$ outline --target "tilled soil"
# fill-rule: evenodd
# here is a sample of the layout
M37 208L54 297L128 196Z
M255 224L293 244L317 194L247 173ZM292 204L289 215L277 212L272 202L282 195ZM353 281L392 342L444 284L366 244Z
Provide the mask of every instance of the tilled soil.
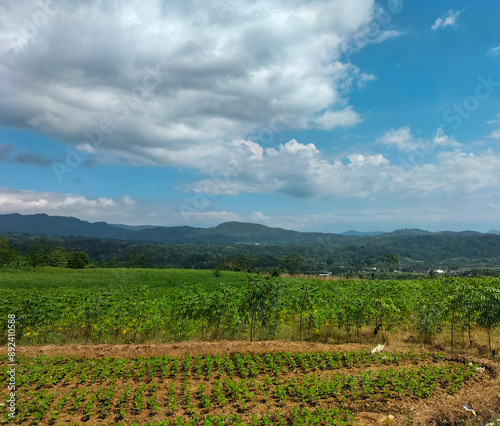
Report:
M358 375L368 370L417 368L429 365L441 366L447 364L479 363L485 366L485 372L479 372L455 394L450 394L444 389L440 389L426 399L413 396L394 397L389 399L378 393L366 398L351 398L349 393L335 399L321 400L313 404L314 408L341 408L354 412L358 425L385 424L389 415L395 416L393 424L445 425L481 418L485 420L500 416L500 378L498 364L486 359L444 352L443 360L429 359L413 362L406 360L397 365L368 365L307 373L291 370L280 375L281 380L298 379L313 375L325 380L333 374ZM58 346L53 345L17 347L17 354L33 357L38 355L55 356L82 356L90 358L105 357L135 359L139 357L160 356L182 357L186 355L212 355L230 353L263 354L267 352L343 352L369 350L371 345L353 344L336 345L315 343L276 341L254 342L219 341L215 342L186 342L171 344L145 345L100 345L84 346L80 345ZM243 410L237 405L214 406L209 411L200 407L201 414L219 415L238 414L243 421L248 421L253 414L259 416L265 412L289 412L295 407L302 408L303 404L295 400L281 401L257 389L248 409ZM39 425L79 424L93 426L105 424L116 424L117 407L112 406L110 417L105 421L94 416L84 421L83 406L76 412L62 411L59 419L52 421L41 421ZM168 387L172 385L178 390L182 387L185 379L180 376L166 381L157 378L116 383L116 395L120 394L128 384L132 386L131 395L142 385L156 385L158 395L165 396L168 392ZM186 412L179 406L169 413L163 409L156 414L129 415L122 421L127 425L136 422L141 425L155 421L159 422L167 415L174 419L179 416L186 418ZM210 392L214 385L213 379L191 377L187 385L194 395L200 383ZM50 390L63 394L82 386L72 383L64 385L57 384ZM133 401L129 400L124 408L127 413L134 413ZM463 409L464 404L475 410L476 415ZM263 382L263 377L257 376L254 381L260 386ZM386 347L387 352L396 352L399 348ZM94 384L88 388L95 391L99 385ZM56 398L53 402L54 406L60 398Z

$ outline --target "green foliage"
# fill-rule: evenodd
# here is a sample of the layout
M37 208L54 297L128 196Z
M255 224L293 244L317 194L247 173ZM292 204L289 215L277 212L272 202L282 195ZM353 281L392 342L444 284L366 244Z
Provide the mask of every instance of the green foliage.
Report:
M300 267L302 263L302 258L298 255L294 254L290 254L282 259L280 262L280 264L290 275L294 275L298 270Z
M248 278L247 282L243 289L243 293L240 310L245 316L249 322L250 328L249 327L250 341L254 341L256 325L259 324L266 327L267 334L273 337L276 331L282 293L284 288L284 284L282 280L270 277L265 277L253 276Z
M13 249L5 239L1 238L0 239L0 267L3 267L11 265L14 260L16 259L17 255L16 250Z
M0 328L6 329L7 314L16 314L18 338L27 344L95 343L164 342L194 339L208 340L231 339L267 339L280 338L323 341L341 332L348 341L359 341L368 330L383 344L395 328L413 326L426 344L431 344L435 336L448 326L452 343L456 332L468 333L470 342L475 330L481 326L489 335L500 322L499 303L500 280L492 277L470 278L444 278L415 281L392 281L380 280L352 281L348 280L328 281L300 278L267 277L227 271L217 277L210 270L94 269L76 270L50 267L29 270L0 268L0 288L4 302L0 306ZM0 343L5 342L6 334L1 334Z
M449 234L391 235L372 237L351 237L340 235L322 236L297 233L298 241L283 239L279 243L267 241L263 244L234 244L240 240L233 238L230 243L206 244L206 238L196 244L174 243L164 244L142 241L131 243L127 241L91 238L35 236L31 235L5 234L5 238L17 254L27 259L16 259L8 265L19 267L29 262L33 266L49 265L43 259L43 253L35 253L34 247L38 245L44 250L51 247L72 252L76 250L86 252L98 267L164 268L221 269L248 272L264 271L269 272L286 270L294 274L298 271L316 274L323 271L331 271L334 275L356 277L368 277L376 267L378 278L391 277L382 271L392 270L395 262L389 261L385 254L398 253L404 273L394 274L394 277L410 279L416 273L427 275L428 271L439 268L452 271L454 275L477 277L500 275L497 253L500 249L500 235L453 235ZM148 237L155 239L156 233L147 231ZM266 238L268 230L261 237ZM296 255L301 259L298 265Z
M68 263L68 267L74 269L82 269L86 267L86 266L90 264L90 259L88 255L84 252L80 251L75 251L77 252L72 252L69 256Z
M54 423L58 418L77 418L91 424L198 425L349 425L355 420L351 412L343 408L347 400L359 406L370 404L381 406L388 399L410 398L416 403L436 395L451 395L465 388L474 376L478 366L453 359L444 359L443 354L413 353L372 354L367 351L351 352L275 352L260 354L238 353L210 355L138 357L133 359L76 357L72 356L45 356L27 357L20 355L16 373L16 386L22 388L26 397L18 400L18 424ZM5 369L0 372L0 381L7 382L9 372ZM7 355L1 355L0 362L7 363ZM266 402L266 411L261 411L263 397ZM152 421L153 417L160 419L160 423ZM168 378L163 377L163 371L168 372ZM286 401L287 409L280 409Z
M441 282L436 282L431 280L423 282L421 289L420 299L415 308L414 323L415 328L423 337L424 343L428 344L432 344L432 338L437 334L441 332L446 320L446 310L443 286Z

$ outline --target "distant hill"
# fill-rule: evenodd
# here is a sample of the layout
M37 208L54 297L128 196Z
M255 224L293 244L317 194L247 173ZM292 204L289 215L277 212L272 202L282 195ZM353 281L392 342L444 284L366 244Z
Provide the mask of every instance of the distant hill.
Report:
M25 215L17 214L0 215L0 233L23 233L28 234L69 237L109 238L138 241L148 241L162 243L203 243L226 244L248 243L253 244L337 244L349 242L354 238L336 234L315 233L300 232L278 228L273 228L253 223L227 222L212 228L198 228L187 226L164 227L142 226L112 225L102 222L91 223L71 217L51 216L44 214Z
M146 225L138 226L132 226L99 222L92 223L72 217L52 216L44 214L25 215L17 214L0 215L0 233L19 233L50 236L71 237L104 238L146 242L196 244L200 243L223 244L312 245L327 245L331 247L353 244L363 244L374 239L378 240L407 238L431 236L435 238L442 237L459 237L480 236L487 235L473 231L453 232L449 231L434 233L419 229L401 229L389 233L349 231L343 234L311 232L301 232L279 228L273 228L261 224L237 222L226 222L211 228L200 228L188 226L158 227Z
M336 271L339 275L349 271L373 271L373 267L383 271L387 266L385 254L391 253L401 260L403 270L424 272L430 269L458 270L466 267L498 269L500 262L500 235L484 234L473 231L454 232L448 231L434 233L419 229L402 229L387 233L349 231L347 235L311 232L300 232L251 223L227 222L211 228L198 228L187 226L164 227L113 225L102 222L91 223L71 217L49 216L45 214L26 215L10 214L0 216L0 234L7 238L22 254L28 253L36 235L47 244L63 245L70 251L75 247L88 253L95 262L109 262L122 265L152 265L156 267L214 268L224 259L233 261L240 254L256 260L256 267L267 269L279 266L281 257L291 254L300 255L303 262L302 271Z
M493 234L500 235L500 230L490 230L486 233L489 234Z
M17 214L12 214L0 215L0 232L7 233L23 233L39 235L80 236L106 238L114 238L123 239L128 237L129 233L134 232L118 228L103 222L92 223L71 217L53 216L49 216L45 214L23 215Z

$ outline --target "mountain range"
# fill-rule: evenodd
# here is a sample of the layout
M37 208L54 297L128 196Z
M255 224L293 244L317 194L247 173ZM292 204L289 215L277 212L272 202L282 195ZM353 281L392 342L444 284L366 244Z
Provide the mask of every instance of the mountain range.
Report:
M256 244L279 245L293 244L297 245L326 243L343 245L351 243L361 238L391 237L437 235L435 234L465 236L482 234L474 231L453 232L447 231L436 233L419 229L401 229L389 233L348 231L342 234L313 232L301 232L279 228L273 228L260 224L236 222L226 222L211 228L199 228L187 226L164 227L160 226L132 226L102 222L91 223L73 217L51 216L44 214L23 215L15 213L0 215L0 233L16 233L68 237L105 238L138 241L148 241L162 243L202 243L225 244ZM500 231L491 230L490 234L500 234Z

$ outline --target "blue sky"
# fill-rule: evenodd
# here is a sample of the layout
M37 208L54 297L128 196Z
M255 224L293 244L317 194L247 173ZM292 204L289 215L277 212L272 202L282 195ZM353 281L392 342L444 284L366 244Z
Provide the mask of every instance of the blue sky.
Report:
M100 1L76 2L52 1L2 2L0 11L0 213L44 213L112 223L209 226L232 220L303 230L341 232L351 229L366 231L416 227L435 231L472 229L482 231L500 228L500 55L499 2L491 0L476 2L453 0L374 0L248 1Z

